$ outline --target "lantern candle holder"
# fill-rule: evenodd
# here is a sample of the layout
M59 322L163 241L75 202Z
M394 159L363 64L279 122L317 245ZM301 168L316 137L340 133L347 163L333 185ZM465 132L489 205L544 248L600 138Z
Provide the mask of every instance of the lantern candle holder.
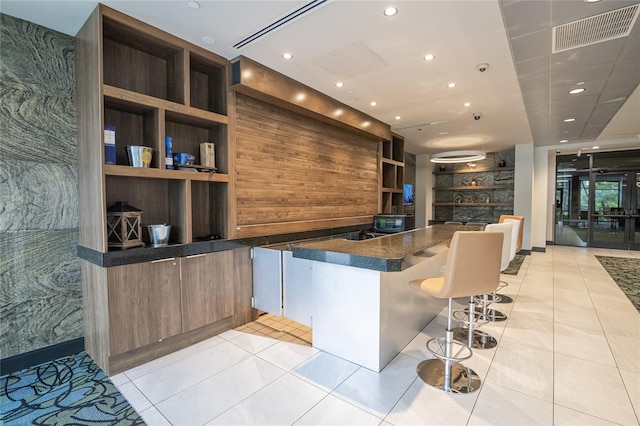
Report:
M107 209L107 231L108 247L124 249L135 247L143 246L142 233L141 218L143 211L130 205L125 201L119 201Z

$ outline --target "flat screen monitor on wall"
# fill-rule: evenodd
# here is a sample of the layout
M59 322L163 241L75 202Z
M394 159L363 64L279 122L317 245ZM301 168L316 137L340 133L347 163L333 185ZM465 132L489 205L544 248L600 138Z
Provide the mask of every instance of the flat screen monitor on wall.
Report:
M404 204L406 206L410 206L414 204L414 185L409 183L405 183L403 192Z

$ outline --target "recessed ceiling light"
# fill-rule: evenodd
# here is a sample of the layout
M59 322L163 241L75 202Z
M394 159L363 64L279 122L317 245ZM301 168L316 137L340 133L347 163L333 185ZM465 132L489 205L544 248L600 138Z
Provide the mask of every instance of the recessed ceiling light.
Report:
M584 92L587 89L583 88L577 88L575 89L569 90L568 94L576 94Z
M289 60L293 59L293 55L291 53L287 52L286 52L282 54L282 58L285 60Z
M427 54L426 56L425 54L424 60L429 61L433 60L434 58L435 60L435 56L432 54Z
M577 82L576 85L581 86L579 85L583 85L586 83L583 81L579 81L581 82Z
M395 119L395 120L399 120L402 118L400 116L396 116Z
M390 17L395 15L398 13L398 9L394 7L388 7L383 12L385 16Z
M600 148L599 146L593 146L592 149L596 150Z
M593 3L598 2L601 0L584 0L585 3Z
M374 101L373 101L371 102L370 103L371 106L375 106L378 104Z
M200 8L200 4L198 2L194 1L188 1L187 3L190 8L194 9L198 9Z
M572 122L576 120L575 118L568 118L564 119L564 122Z
M453 82L451 82L447 84L447 87L449 88L453 88L457 85Z
M569 141L566 139L561 140L559 142L561 143L565 143Z
M203 43L208 44L215 44L215 42L216 42L214 38L210 36L202 36L201 39Z
M336 82L335 85L336 87L340 87L339 88L344 86L344 83L342 82Z
M471 106L471 103L470 102L466 102L465 101L464 106L467 107Z

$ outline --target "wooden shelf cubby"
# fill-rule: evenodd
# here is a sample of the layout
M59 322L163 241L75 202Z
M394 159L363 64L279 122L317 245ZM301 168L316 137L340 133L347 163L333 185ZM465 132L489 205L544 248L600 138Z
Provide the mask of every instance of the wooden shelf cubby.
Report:
M161 223L172 225L172 243L190 243L199 237L214 234L227 239L234 233L228 224L229 192L229 174L232 169L229 157L228 81L229 62L224 58L100 4L78 35L78 88L83 94L79 124L80 176L92 187L80 190L81 220L84 224L79 244L100 252L109 252L104 211L119 200L143 210L142 225ZM217 173L196 172L166 168L165 136L172 137L173 153L185 152L194 155L196 165L202 164L200 157L200 143L214 142ZM149 168L130 167L126 148L129 144L153 148L152 160ZM104 164L104 126L115 126L116 165Z
M380 213L387 214L402 214L404 209L403 202L404 166L404 138L400 135L392 133L391 140L384 140L380 142L380 151L381 191L381 209Z

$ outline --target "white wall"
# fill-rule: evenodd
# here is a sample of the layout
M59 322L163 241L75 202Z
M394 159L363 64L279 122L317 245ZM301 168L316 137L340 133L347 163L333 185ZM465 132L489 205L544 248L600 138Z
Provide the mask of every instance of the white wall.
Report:
M534 152L533 143L528 144L515 145L515 161L514 184L514 214L525 217L525 222L522 247L522 250L531 250L533 241L532 234L535 225L537 221L533 210L534 200L534 163L531 158L534 158ZM546 182L544 189L546 194ZM544 242L541 247L545 247ZM533 246L539 247L535 243Z
M549 151L548 147L539 147L534 150L533 160L534 172L533 199L532 214L532 228L531 233L532 247L539 248L545 248L547 239L547 219L549 210L554 208L555 203L550 205L548 197L549 177L548 169L549 167Z
M433 193L434 177L432 171L432 163L429 161L430 155L416 155L416 178L415 201L415 216L416 228L424 228L432 218L433 212L432 204L433 200Z

